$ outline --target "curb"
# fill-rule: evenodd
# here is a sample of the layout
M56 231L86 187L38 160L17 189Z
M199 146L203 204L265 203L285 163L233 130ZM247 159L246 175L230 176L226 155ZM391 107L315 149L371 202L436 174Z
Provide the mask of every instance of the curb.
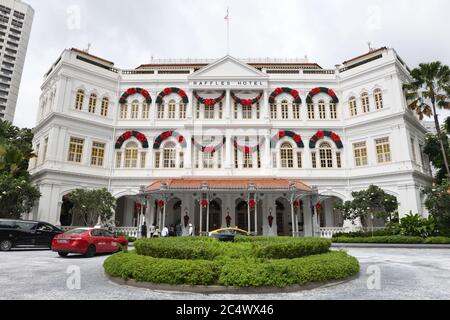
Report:
M159 291L176 292L182 292L202 294L257 294L280 293L289 293L302 291L306 291L319 288L340 285L354 280L358 278L360 274L359 273L354 276L341 280L336 280L328 282L313 283L306 285L293 285L282 288L272 287L244 288L217 286L204 286L182 285L158 284L146 282L139 282L133 279L125 280L122 278L112 277L105 273L105 276L111 281L117 284L122 285Z
M383 243L332 243L331 247L334 248L395 248L416 249L450 249L450 244L403 244Z

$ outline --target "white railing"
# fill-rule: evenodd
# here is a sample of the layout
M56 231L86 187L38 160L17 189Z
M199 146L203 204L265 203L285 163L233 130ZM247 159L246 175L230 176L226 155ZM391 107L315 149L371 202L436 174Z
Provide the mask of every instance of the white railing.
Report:
M324 227L320 228L320 237L325 238L327 238L331 239L335 234L340 233L361 232L367 232L383 230L386 228L384 227L355 227L351 228L339 227Z
M124 234L130 237L134 237L137 238L140 236L139 229L138 227L116 227L115 229L116 233L119 233Z
M324 228L320 228L320 237L323 238L327 238L331 239L332 238L334 234L346 232L350 232L349 231L347 228L339 227L322 227Z
M113 230L117 233L125 234L126 235L130 237L136 237L136 238L140 235L138 227L117 227ZM68 226L61 226L57 227L59 228L65 232L73 229L80 228L84 228L86 227Z

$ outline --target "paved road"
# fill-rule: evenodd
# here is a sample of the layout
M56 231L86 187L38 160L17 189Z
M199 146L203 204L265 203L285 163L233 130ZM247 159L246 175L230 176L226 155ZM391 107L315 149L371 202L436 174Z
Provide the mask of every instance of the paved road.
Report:
M348 252L359 259L361 266L360 276L356 279L339 285L332 285L302 292L281 294L241 295L225 295L221 294L209 295L161 292L122 286L110 282L104 275L102 265L107 256L99 256L88 259L75 256L67 258L62 258L50 251L28 251L0 252L0 299L106 299L110 300L119 299L276 299L438 299L450 299L450 249L442 249L346 248ZM69 290L66 283L70 275L66 272L70 266L79 266L81 273L81 289ZM370 280L374 278L373 273L367 274L368 268L370 272L380 270L380 288L376 289L378 283ZM372 289L368 289L368 281Z

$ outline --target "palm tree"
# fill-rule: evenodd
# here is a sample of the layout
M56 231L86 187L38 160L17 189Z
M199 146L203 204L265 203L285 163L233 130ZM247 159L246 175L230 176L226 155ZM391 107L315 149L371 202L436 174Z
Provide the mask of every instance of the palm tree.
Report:
M408 106L411 110L415 111L421 120L426 116L429 117L434 116L435 127L439 138L442 154L448 177L450 177L450 171L448 163L447 154L444 145L444 141L439 123L436 107L444 109L450 109L450 68L440 62L418 64L420 66L411 71L411 75L414 80L410 83L405 85ZM425 102L431 100L431 106Z

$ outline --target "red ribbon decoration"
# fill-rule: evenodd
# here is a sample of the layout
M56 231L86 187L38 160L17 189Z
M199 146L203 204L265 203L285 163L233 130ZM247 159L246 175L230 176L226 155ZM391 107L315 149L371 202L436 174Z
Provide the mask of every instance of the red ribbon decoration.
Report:
M253 209L256 207L256 201L254 199L250 199L249 204L250 208Z
M208 200L204 199L201 201L201 204L202 208L206 208L208 205Z
M158 206L159 208L163 208L165 204L163 200L159 200L158 202Z

